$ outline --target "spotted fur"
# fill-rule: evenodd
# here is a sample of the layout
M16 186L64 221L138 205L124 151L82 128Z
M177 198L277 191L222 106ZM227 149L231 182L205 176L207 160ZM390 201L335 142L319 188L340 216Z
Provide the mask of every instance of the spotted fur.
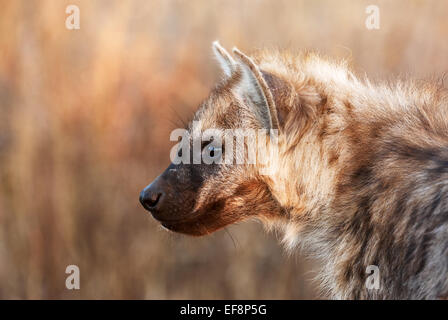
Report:
M179 222L163 224L171 230L196 235L208 234L226 225L252 217L260 219L268 227L282 230L284 246L289 250L300 248L322 260L323 266L319 276L325 296L340 299L432 299L448 297L448 91L436 84L408 80L374 84L367 79L357 79L344 61L336 62L313 53L294 54L268 50L255 53L249 57L235 48L233 57L215 42L215 52L224 71L224 79L211 93L196 113L195 120L201 121L204 128L275 128L279 129L278 156L272 164L272 175L262 175L258 165L218 165L200 169L180 165L179 172L188 171L189 175L164 175L165 187L177 191L170 204L178 212ZM380 289L367 289L368 265L377 265L380 272ZM201 178L192 181L196 169ZM184 186L186 191L181 191L179 186Z

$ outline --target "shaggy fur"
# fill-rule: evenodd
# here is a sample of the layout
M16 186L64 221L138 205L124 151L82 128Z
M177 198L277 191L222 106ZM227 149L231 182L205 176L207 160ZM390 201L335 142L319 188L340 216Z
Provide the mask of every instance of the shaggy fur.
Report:
M404 81L391 84L372 84L366 79L360 80L350 71L345 62L333 62L314 53L293 54L270 51L258 52L248 57L235 48L233 57L215 42L214 49L225 75L223 80L214 90L195 115L195 120L201 121L204 128L262 128L279 130L277 158L271 161L271 175L261 175L259 165L222 165L201 171L199 181L191 193L179 191L182 202L191 201L175 223L169 223L152 212L168 229L194 235L208 234L226 225L251 217L260 218L267 226L283 230L283 244L290 250L300 246L323 261L321 276L322 288L329 297L340 299L432 299L448 297L448 95L445 89L435 84ZM370 289L366 287L368 265L379 266L380 289ZM168 177L166 172L161 178L165 190L177 185L193 185L192 180L184 176ZM169 202L179 213L181 202Z

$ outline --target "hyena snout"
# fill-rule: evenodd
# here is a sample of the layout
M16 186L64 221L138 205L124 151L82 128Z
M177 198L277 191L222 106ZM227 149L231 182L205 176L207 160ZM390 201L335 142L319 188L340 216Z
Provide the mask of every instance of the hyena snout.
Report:
M207 183L206 178L207 174L211 175L219 166L184 164L179 165L171 164L168 168L141 192L140 197L140 202L164 228L174 232L195 236L205 235L236 221L238 216L235 212L226 208L226 198L213 193L218 188L213 188L209 185L204 187ZM206 191L205 195L200 194L203 187ZM233 214L226 214L230 212Z
M154 214L154 212L158 211L162 208L165 197L165 193L162 186L159 177L156 180L142 190L139 198L140 202L144 208Z
M174 223L178 223L188 218L198 216L193 211L197 190L194 186L195 182L185 176L190 172L189 168L181 168L180 166L170 165L166 170L144 189L140 194L139 200L143 207L150 212L154 218L163 224L169 224L170 226Z

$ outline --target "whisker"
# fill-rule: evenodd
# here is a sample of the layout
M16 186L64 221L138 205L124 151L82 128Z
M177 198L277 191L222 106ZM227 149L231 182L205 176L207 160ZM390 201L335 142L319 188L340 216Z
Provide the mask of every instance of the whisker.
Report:
M235 249L237 249L239 243L236 241L226 226L224 229L224 230L226 233L227 234L228 234L233 243Z

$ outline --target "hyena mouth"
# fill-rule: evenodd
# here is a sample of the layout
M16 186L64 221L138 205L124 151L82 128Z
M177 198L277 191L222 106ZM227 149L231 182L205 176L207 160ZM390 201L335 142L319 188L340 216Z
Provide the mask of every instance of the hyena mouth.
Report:
M207 234L211 233L210 232L207 228L200 223L196 221L188 220L181 220L179 221L165 222L161 222L161 225L163 229L173 232L180 233L187 235L194 236L201 236Z
M219 211L207 210L211 208L207 208L206 210L194 211L190 214L179 219L157 219L160 223L162 227L170 231L187 235L194 236L201 236L209 234L222 228L231 223L235 222L236 219L225 218L221 215Z
M183 218L175 219L164 219L158 218L154 213L152 214L155 219L163 225L169 225L167 226L182 224L194 222L194 220L197 220L191 214Z
M164 229L166 229L170 231L183 233L188 234L196 234L195 229L202 224L201 222L203 219L201 214L197 212L192 212L183 216L184 217L175 218L161 217L164 216L155 210L151 210L150 212L154 219L156 219ZM193 232L188 232L191 228Z

